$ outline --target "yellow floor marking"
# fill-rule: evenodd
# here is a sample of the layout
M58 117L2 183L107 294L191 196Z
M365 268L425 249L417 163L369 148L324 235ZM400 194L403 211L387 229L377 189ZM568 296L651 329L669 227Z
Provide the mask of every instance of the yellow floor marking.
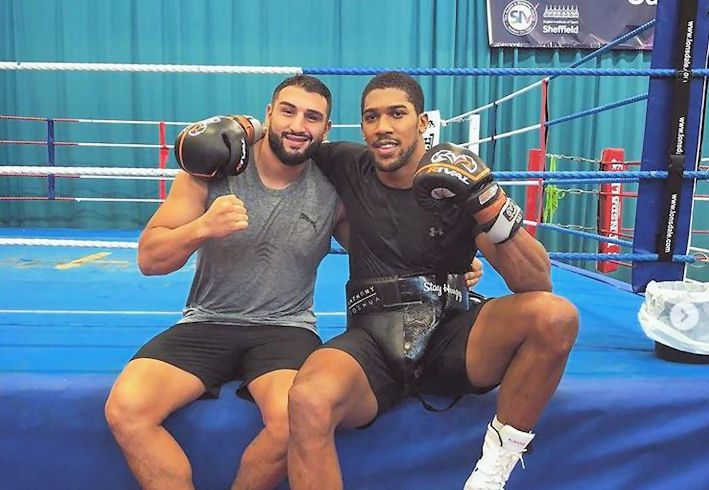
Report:
M83 265L103 258L111 254L109 252L100 252L83 257L66 263L58 264L54 269L64 270L79 267Z

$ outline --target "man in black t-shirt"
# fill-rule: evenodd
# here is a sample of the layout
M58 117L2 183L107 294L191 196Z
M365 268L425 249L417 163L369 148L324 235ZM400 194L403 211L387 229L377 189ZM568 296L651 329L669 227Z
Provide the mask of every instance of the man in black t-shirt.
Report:
M426 407L425 394L456 396L490 391L499 385L497 412L488 426L481 457L464 486L465 490L502 487L534 436L530 431L557 387L578 330L578 312L570 302L551 293L550 264L545 248L521 227L521 210L498 186L482 160L464 148L444 143L426 152L422 135L427 125L421 86L406 74L390 72L375 76L363 90L361 125L366 145L337 143L322 145L314 159L339 192L350 224L349 252L350 280L347 285L348 330L312 353L298 374L289 395L290 432L288 464L291 489L343 488L333 435L338 427L357 428L373 423L377 416L408 397L419 397ZM515 294L493 299L468 294L463 278L478 248Z

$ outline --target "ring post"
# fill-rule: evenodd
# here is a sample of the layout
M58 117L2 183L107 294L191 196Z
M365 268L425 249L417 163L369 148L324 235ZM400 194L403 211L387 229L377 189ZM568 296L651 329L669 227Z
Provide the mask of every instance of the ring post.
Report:
M610 238L619 239L622 227L622 182L605 182L601 184L601 191L599 201L599 234ZM622 171L626 169L624 163L625 157L623 148L607 148L602 150L601 159L601 171ZM598 253L620 253L621 248L619 244L604 242L599 242ZM597 270L602 273L609 273L618 270L618 263L610 261L599 261L597 265Z
M678 78L652 78L650 82L641 167L642 171L659 170L670 171L668 180L644 179L639 183L637 209L643 211L636 214L633 252L637 254L658 253L661 260L654 262L634 262L632 273L632 285L635 292L643 291L650 280L663 281L684 280L685 264L671 261L672 255L687 253L689 241L695 180L682 179L682 172L698 169L706 95L707 77L692 77L690 70L706 68L709 39L709 0L684 0L680 2L666 1L658 2L656 31L653 45L652 68L675 67L678 71Z

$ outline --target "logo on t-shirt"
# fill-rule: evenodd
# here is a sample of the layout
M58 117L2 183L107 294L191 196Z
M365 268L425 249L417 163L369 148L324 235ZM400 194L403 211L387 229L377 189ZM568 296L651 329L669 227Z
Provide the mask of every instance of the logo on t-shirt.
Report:
M317 232L317 228L316 225L318 220L314 220L311 218L306 214L301 212L299 218L309 223L313 226L314 232L318 233Z

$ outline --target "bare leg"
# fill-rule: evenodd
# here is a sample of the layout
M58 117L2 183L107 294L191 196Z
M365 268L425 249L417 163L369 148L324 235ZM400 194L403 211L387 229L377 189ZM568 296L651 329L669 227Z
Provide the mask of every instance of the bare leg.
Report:
M531 430L556 389L563 373L568 357L578 332L578 314L574 306L563 298L548 293L537 292L517 294L493 300L483 307L469 336L466 359L468 377L474 385L483 386L501 382L497 406L497 415L500 422L524 431Z
M343 489L342 477L336 450L334 433L338 426L353 428L367 424L376 416L377 410L376 398L359 363L347 353L334 349L322 349L313 353L301 368L289 395L290 435L288 450L288 472L290 485L293 490Z
M232 490L268 490L275 487L287 477L287 462L286 458L289 432L288 421L288 393L296 376L297 370L277 370L256 378L248 386L250 392L261 412L265 427L249 445L242 456L238 473L232 486Z
M174 490L194 488L190 464L184 452L175 440L161 425L164 419L171 413L196 399L204 393L205 387L197 377L164 362L151 359L135 359L127 365L113 386L105 407L105 415L110 428L123 453L130 468L142 488L149 490L157 489Z

